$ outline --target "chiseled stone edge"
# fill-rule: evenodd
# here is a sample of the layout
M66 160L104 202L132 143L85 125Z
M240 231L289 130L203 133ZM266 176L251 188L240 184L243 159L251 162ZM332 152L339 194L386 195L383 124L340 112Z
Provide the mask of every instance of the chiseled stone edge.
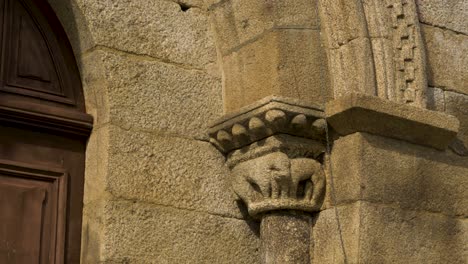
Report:
M432 147L441 150L445 150L457 134L459 129L459 122L457 118L446 114L434 111L423 109L413 106L393 102L376 97L353 93L327 103L325 112L328 122L339 135L348 135L357 132L366 132L387 137L399 139L422 145Z
M210 142L218 148L222 152L226 154L236 149L242 148L267 137L277 134L287 134L307 138L317 139L324 137L326 122L324 119L324 112L319 106L303 102L299 100L274 96L270 96L248 106L242 108L236 112L226 116L211 126L208 132L210 138Z

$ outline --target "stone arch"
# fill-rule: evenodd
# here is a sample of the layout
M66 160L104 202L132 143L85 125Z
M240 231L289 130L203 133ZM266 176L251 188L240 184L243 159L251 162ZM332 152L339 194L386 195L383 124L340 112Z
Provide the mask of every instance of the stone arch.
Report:
M352 92L356 92L376 96L393 101L419 106L424 108L426 104L426 95L427 85L425 52L420 30L415 0L390 0L384 1L370 0L334 1L320 0L320 14L333 86L335 96L340 96Z

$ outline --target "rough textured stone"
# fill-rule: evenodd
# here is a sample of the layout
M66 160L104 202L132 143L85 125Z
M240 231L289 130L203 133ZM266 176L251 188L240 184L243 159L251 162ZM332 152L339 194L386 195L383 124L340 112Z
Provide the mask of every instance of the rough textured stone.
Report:
M109 121L120 125L128 129L133 128L155 131L164 134L175 134L187 137L206 138L206 127L222 114L222 95L221 80L202 71L184 69L176 66L122 53L117 53L107 50L98 50L86 56L86 59L102 65L101 78L84 78L88 86L92 86L107 89L107 98L109 105Z
M261 238L262 263L267 264L306 264L310 263L310 235L312 219L310 215L303 215L299 214L295 215L290 212L278 212L266 215L262 218L260 234Z
M271 30L277 28L317 29L318 23L316 5L315 1L304 0L260 1L228 0L212 6L212 21L217 37L220 52L224 55L230 54L234 50L239 49L239 46L251 41Z
M155 1L135 0L137 1L117 0L96 1L92 0L74 0L69 14L78 19L84 18L85 22L84 27L88 28L92 41L86 40L85 46L104 46L131 53L147 55L165 61L188 65L192 67L201 68L216 61L216 52L210 29L206 12L199 8L192 7L184 12L178 2L159 0Z
M418 6L419 16L421 22L440 27L463 33L468 35L468 21L467 17L468 7L468 1L464 0L415 0Z
M89 224L85 223L84 230L88 229L90 235L86 238L91 247L83 246L86 248L92 248L100 252L99 262L95 261L90 263L215 263L257 263L259 258L258 224L196 212L162 207L150 204L128 201L105 201L95 208L94 215L103 215L96 221L100 221L102 230L93 230L100 235L94 234L89 228ZM95 237L101 241L94 241Z
M352 92L358 92L370 95L376 95L377 93L375 83L375 74L372 55L371 45L369 39L364 38L360 38L351 41L335 49L328 50L328 57L329 67L333 74L330 74L331 81L335 98L346 95Z
M339 206L336 213L335 207L319 212L314 219L312 230L312 241L313 245L311 255L311 263L328 263L332 264L339 263L359 263L359 240L360 218L360 207L358 202L344 206ZM335 216L338 211L338 218Z
M334 0L320 0L320 18L325 37L325 41L328 48L335 49L347 43L360 38L367 38L367 26L363 6L360 0L342 0L338 1Z
M416 7L414 0L408 1L395 0L391 1L371 0L365 0L362 4L364 8L367 25L368 34L371 39L377 85L377 95L382 98L385 98L389 100L425 108L426 102L427 79L425 53L424 44L422 40Z
M397 207L367 203L361 203L361 216L359 238L360 263L429 263L433 264L446 263L462 264L468 262L468 257L466 253L466 246L468 242L468 226L467 221L450 218L442 215L416 211L411 211L403 210Z
M446 90L450 90L461 93L468 94L468 36L454 33L454 32L430 26L422 26L423 33L426 43L428 66L428 79L429 85L442 88Z
M358 94L351 94L347 96L327 103L326 110L327 120L336 131L341 135L346 135L357 132L366 132L393 138L405 140L418 144L429 146L439 149L445 149L457 134L459 126L459 121L454 117L446 114L388 101L375 97Z
M254 217L259 217L259 215L275 210L296 210L310 212L316 211L320 208L324 191L325 177L320 163L313 159L302 157L298 157L290 159L287 152L277 151L249 160L240 163L232 169L233 189L243 201L247 204L249 213Z
M94 128L92 133L88 141L86 152L85 172L84 195L83 202L85 207L86 207L93 202L101 199L109 195L106 191L106 183L108 179L109 153L109 126L103 126L105 127Z
M444 92L442 89L435 87L430 87L428 88L427 99L428 97L427 104L427 108L430 110L438 111L443 112L445 111L445 97Z
M334 208L320 212L313 228L314 250L313 263L344 263L343 251L341 247L340 240L344 241L347 263L459 263L467 263L466 246L468 234L468 226L466 221L462 219L456 219L437 214L420 211L403 210L397 207L363 202L357 202L339 207L338 212L341 225L341 239Z
M446 106L446 112L457 117L460 121L460 131L457 136L460 141L464 144L466 152L468 156L468 149L467 151L468 145L468 95L465 95L457 93L447 91L445 92Z
M316 30L304 30L282 29L270 32L258 40L223 58L225 83L225 112L231 112L267 96L274 95L296 98L311 102L324 102L327 92L327 71L324 66L325 54L320 47L320 32Z
M225 116L214 124L208 131L210 138L210 142L214 144L219 150L226 154L234 150L243 148L266 137L278 134L287 134L306 138L319 139L323 139L325 132L326 121L323 118L323 107L316 104L308 103L300 100L289 98L273 96L269 96L265 98L238 110Z
M109 129L109 146L108 177L105 182L108 190L114 197L122 197L126 199L144 201L166 206L208 212L215 214L241 218L242 216L237 205L235 196L230 187L229 171L224 165L224 157L212 146L207 142L174 137L161 136L157 134L132 130L128 131L112 125Z
M341 204L359 200L375 202L416 210L422 210L444 214L449 216L468 217L468 195L466 188L468 181L468 159L457 156L449 151L445 152L437 151L433 149L395 140L363 133L355 133L335 141L331 159L336 193L337 204ZM329 192L326 198L328 205L331 198Z

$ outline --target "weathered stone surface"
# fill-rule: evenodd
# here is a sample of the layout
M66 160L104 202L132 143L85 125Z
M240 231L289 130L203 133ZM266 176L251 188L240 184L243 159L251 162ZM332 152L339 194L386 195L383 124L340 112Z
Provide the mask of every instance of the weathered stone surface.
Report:
M296 99L273 96L269 96L227 115L212 125L208 131L211 142L222 152L226 154L234 150L242 148L267 137L278 134L287 134L307 138L324 139L326 121L320 117L323 117L323 106Z
M364 202L356 202L351 204L340 206L338 212L341 225L341 236L343 240L348 263L460 263L467 262L466 248L468 233L468 223L462 219L456 219L437 214L420 211L403 210L397 207ZM314 246L313 263L344 263L343 253L340 242L339 230L334 208L320 212L313 228L313 238L315 242Z
M324 102L327 92L327 71L325 67L325 54L320 45L320 32L316 30L279 29L268 33L258 40L223 58L225 83L225 111L229 113L254 102L267 96L273 95L297 98L311 102Z
M82 77L82 83L85 99L86 111L93 116L94 121L93 125L95 129L108 123L110 119L109 112L110 112L108 82L103 76L106 76L106 70L102 64L98 63L100 58L97 52L81 58L80 69Z
M233 188L236 193L247 205L249 214L257 218L264 214L277 210L296 210L308 212L312 212L316 211L320 208L323 196L325 184L325 176L321 164L312 158L302 157L289 158L287 151L275 151L253 159L241 162L232 169L232 176Z
M371 44L368 38L359 38L350 41L342 45L335 49L330 49L328 52L328 59L330 71L334 73L330 75L334 96L335 98L346 95L353 92L358 92L370 95L376 95L377 93L375 83L375 74L372 56Z
M114 125L109 127L109 146L108 177L105 181L106 188L114 197L122 197L126 199L143 201L161 205L207 212L221 215L241 218L242 216L237 205L235 196L230 187L229 170L224 165L224 158L210 143L182 138L162 136L157 134L133 130L127 131Z
M336 49L345 44L359 38L367 38L367 25L363 7L360 0L339 1L333 0L320 0L320 18L325 37L325 41L328 48L332 49Z
M453 92L446 91L445 94L446 108L446 112L457 117L460 121L460 131L457 137L461 141L465 148L464 152L468 155L468 99L468 95L461 94Z
M423 33L426 43L428 66L428 79L429 85L442 88L446 90L450 90L461 93L468 94L468 36L430 26L422 26Z
M380 0L364 0L363 5L366 18L368 33L371 40L376 76L378 96L389 100L425 108L426 104L426 94L427 86L426 65L424 45L422 40L416 7L414 0L407 1L397 0L382 1Z
M468 8L468 2L464 0L416 0L418 6L419 16L420 21L424 23L448 29L466 34L468 34L468 21L466 17Z
M261 243L262 263L267 264L306 264L310 263L310 233L312 225L312 220L311 216L298 213L296 215L292 212L274 212L274 213L266 215L262 218L260 233Z
M86 152L85 172L84 195L83 201L85 208L93 202L101 199L109 195L106 191L107 187L109 162L109 129L108 125L103 127L95 127L88 141Z
M359 240L360 218L360 208L359 203L355 203L338 207L338 221L336 216L335 207L322 211L315 216L312 229L312 241L313 245L311 255L311 263L328 263L332 264L339 263L359 263ZM343 241L344 249L341 243Z
M269 31L275 28L318 29L318 19L315 1L303 0L269 1L259 1L231 0L216 4L211 7L212 21L217 37L218 44L221 54L226 55L237 49L242 45L259 37Z
M445 98L444 91L440 88L434 87L430 87L428 88L427 97L427 108L430 110L438 111L440 112L444 112L445 110Z
M405 142L364 133L356 133L336 140L335 142L331 158L336 194L336 200L339 205L361 200L386 204L414 210L423 210L436 213L441 213L449 216L468 217L468 195L466 188L468 181L468 162L467 158L457 156L449 151L443 152ZM326 199L326 204L330 204L330 193L328 192Z
M99 50L87 55L86 59L102 65L102 78L85 78L86 86L94 86L98 89L107 89L108 102L109 106L109 121L120 125L128 129L135 128L154 131L163 134L175 134L187 137L206 138L206 126L222 115L222 95L221 80L202 71L184 69L179 67L122 53L117 53L107 50Z
M339 135L346 135L357 132L365 132L404 140L418 144L429 146L439 149L445 149L457 134L459 127L459 122L455 117L445 114L399 103L392 102L375 97L354 93L344 97L327 103L326 110L327 120Z
M188 65L192 67L201 68L216 61L216 49L211 34L208 17L205 11L199 8L193 7L184 12L178 3L170 1L149 1L141 0L131 1L121 0L111 1L75 0L68 8L68 14L80 20L80 33L82 27L87 27L91 37L91 41L87 39L83 43L82 51L86 51L89 46L104 46L131 53L146 55L165 61ZM83 24L80 19L85 20Z
M360 257L359 263L429 263L433 264L446 263L462 264L468 262L468 257L466 253L466 246L468 242L468 224L466 220L450 218L442 215L417 211L411 211L403 210L397 207L367 203L361 203L360 219L359 244Z
M94 234L88 236L87 243L100 253L99 262L90 263L217 263L258 263L259 256L258 225L241 220L227 218L191 211L168 208L146 203L127 201L105 201L93 211L95 215L102 215L99 219L102 229L98 231L100 235ZM88 228L88 224L84 224L84 231ZM93 247L92 243L98 244L100 247ZM101 241L94 241L95 237Z

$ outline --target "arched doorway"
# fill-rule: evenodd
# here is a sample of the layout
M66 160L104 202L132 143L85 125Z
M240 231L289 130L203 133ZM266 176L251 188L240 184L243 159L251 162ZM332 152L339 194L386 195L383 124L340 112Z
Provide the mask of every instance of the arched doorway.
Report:
M67 38L57 18L45 0L0 0L0 42L1 46L0 97L0 263L79 263L81 235L81 221L83 197L84 166L86 142L92 127L92 118L85 113L84 100L78 69Z

